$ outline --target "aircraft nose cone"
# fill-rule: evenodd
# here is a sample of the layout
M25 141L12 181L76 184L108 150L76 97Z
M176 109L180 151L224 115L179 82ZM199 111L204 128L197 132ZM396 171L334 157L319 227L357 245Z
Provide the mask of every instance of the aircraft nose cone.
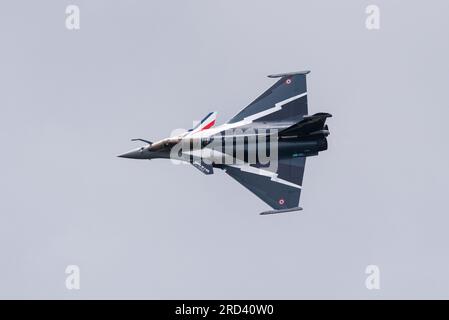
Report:
M142 159L143 157L141 148L137 148L139 149L134 149L123 154L117 156L122 158L137 159Z

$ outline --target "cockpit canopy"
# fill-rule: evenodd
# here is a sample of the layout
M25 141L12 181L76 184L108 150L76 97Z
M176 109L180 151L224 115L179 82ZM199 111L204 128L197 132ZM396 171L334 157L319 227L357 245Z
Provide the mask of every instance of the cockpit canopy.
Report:
M181 139L180 137L172 137L170 138L166 138L152 144L149 148L149 150L153 151L157 151L165 148L169 148L175 145L182 140Z
M182 137L169 137L171 138L166 138L156 142L152 144L151 145L148 149L151 151L158 151L167 148L171 148L182 141ZM196 146L200 146L202 149L213 141L213 137L204 137L199 139L197 138L190 138L185 139L184 137L185 142L189 143L189 145Z

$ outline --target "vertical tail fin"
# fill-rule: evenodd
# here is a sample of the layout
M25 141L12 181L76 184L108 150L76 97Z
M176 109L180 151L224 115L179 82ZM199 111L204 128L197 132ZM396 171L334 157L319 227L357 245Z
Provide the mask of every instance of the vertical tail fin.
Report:
M210 112L207 116L202 119L196 126L188 131L187 135L190 135L197 132L208 129L214 126L216 121L217 113L218 112Z

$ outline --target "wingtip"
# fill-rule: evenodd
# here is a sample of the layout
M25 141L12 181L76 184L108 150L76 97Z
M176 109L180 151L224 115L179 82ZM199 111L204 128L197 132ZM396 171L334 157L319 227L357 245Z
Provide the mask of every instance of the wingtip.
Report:
M301 211L304 209L301 207L295 207L293 208L283 209L275 210L265 211L259 214L260 215L270 215L282 213L293 212L297 211Z
M305 75L310 73L312 71L308 70L303 70L305 71L290 72L286 73L272 74L267 76L270 78L278 78L286 76L299 75L303 74Z

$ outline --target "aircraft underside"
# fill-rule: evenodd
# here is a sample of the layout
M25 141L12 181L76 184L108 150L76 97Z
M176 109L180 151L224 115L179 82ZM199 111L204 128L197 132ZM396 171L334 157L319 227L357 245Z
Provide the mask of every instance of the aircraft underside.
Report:
M306 158L328 149L327 138L329 131L325 123L330 114L324 113L308 114L306 82L307 71L268 76L274 78L280 78L275 84L225 124L215 127L216 112L211 112L195 127L181 135L164 139L155 143L142 139L136 139L147 143L148 145L131 151L120 156L125 158L146 159L163 158L180 160L189 162L204 174L213 174L215 168L224 170L231 177L248 189L275 210L263 212L262 215L300 210L299 203L302 187Z

